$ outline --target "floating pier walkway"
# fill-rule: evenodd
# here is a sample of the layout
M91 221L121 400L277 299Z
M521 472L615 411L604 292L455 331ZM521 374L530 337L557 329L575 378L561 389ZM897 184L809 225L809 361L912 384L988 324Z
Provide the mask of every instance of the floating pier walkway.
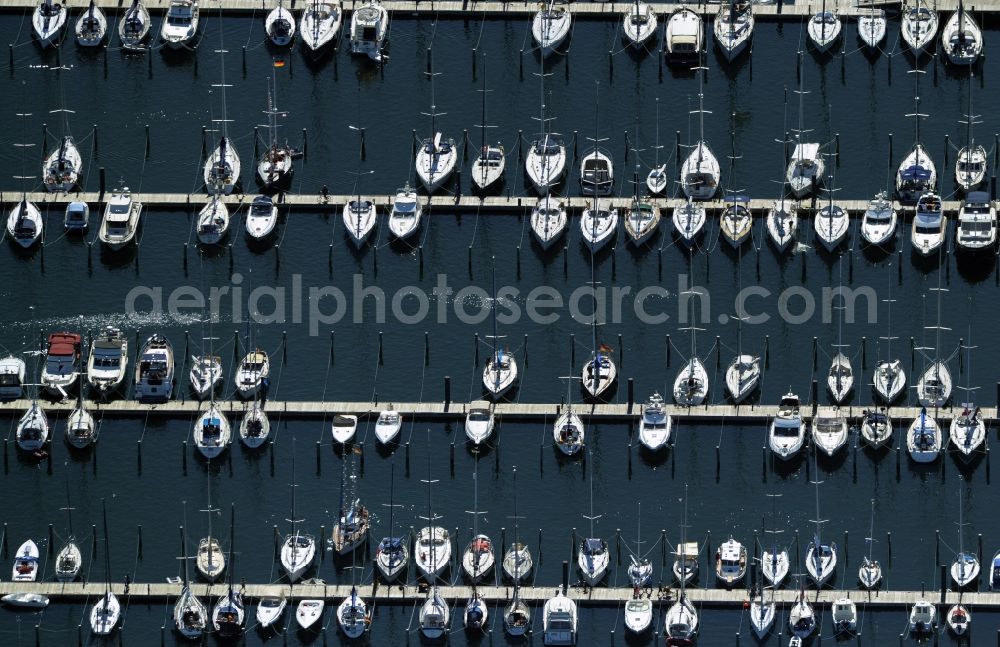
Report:
M471 17L482 16L507 17L532 15L538 11L538 2L478 0L383 0L382 4L391 12L399 14L420 14ZM758 18L799 18L814 14L819 8L817 2L784 2L776 0L769 4L754 4L754 15ZM571 8L574 16L617 19L633 5L628 2L573 2ZM859 3L849 0L828 0L826 10L835 10L843 17L857 16L868 7L893 8L901 3L880 1ZM274 3L269 0L220 0L223 11L244 13L259 12L261 20ZM724 2L689 2L684 5L706 17L714 17ZM966 10L976 13L1000 11L1000 0L978 0L967 4ZM38 4L32 0L0 0L0 11L33 10ZM145 0L143 5L152 12L166 12L171 0ZM96 5L107 11L123 10L127 5L118 0L97 0ZM958 0L936 0L932 7L940 12L955 11L958 6ZM683 3L653 3L653 8L662 13L668 13ZM343 4L344 11L351 12L363 5L363 0L347 0ZM72 9L83 9L89 4L86 0L65 3ZM295 12L306 4L305 0L291 0L289 7ZM214 2L210 9L217 8Z
M466 211L475 210L519 215L531 210L539 198L535 196L513 196L439 195L427 196L419 196L424 205L451 211L458 210ZM342 208L348 201L357 200L357 195L281 194L274 199L279 208L310 208L327 209ZM134 196L148 208L165 209L184 209L202 206L212 198L204 193L193 194L173 193L138 193ZM59 194L37 192L28 194L27 198L44 210L46 205L55 205L62 209L71 201L81 201L93 204L101 203L108 197L108 193L86 192ZM850 212L861 213L868 209L870 198L851 200L836 199L835 203ZM761 216L774 205L775 198L750 199L747 206L755 216ZM568 197L552 196L571 210L583 210L594 197ZM234 194L221 197L230 208L249 206L256 194ZM372 200L377 208L385 210L390 209L395 195L367 195L363 198ZM649 199L662 208L671 209L686 204L686 199L653 197ZM632 196L622 197L601 197L600 201L613 207L626 208L631 206ZM12 203L21 200L20 191L2 191L0 195L0 203ZM956 214L961 206L960 200L942 201L942 208L946 214ZM721 211L728 205L724 200L699 202L709 211ZM902 214L912 215L916 205L902 205L897 201L893 201L894 208ZM797 203L800 208L810 208L814 203L812 199L794 200L786 197L788 203ZM815 206L820 209L828 203L822 198L816 198Z
M293 418L319 418L340 414L377 417L381 410L391 407L405 418L422 419L458 418L465 415L469 404L453 402L351 402L281 401L267 400L265 412ZM777 414L777 405L740 405L712 404L693 407L666 405L667 413L678 421L706 422L723 420L765 424ZM172 416L192 416L207 410L208 402L195 400L173 400L161 403L144 403L133 400L120 399L107 402L87 401L92 413L120 417L153 415ZM555 403L501 403L494 404L494 413L506 420L555 420L563 406ZM574 411L589 420L612 421L634 421L642 414L642 404L584 404L573 405ZM243 415L253 401L216 399L215 404L224 414ZM912 420L920 414L920 407L896 406L887 411L894 420ZM0 404L0 411L19 416L31 406L31 400L21 399ZM964 409L959 405L927 411L940 421L948 421L961 414ZM47 412L70 412L77 406L74 398L62 402L41 404ZM864 410L876 405L843 407L839 409L849 420L859 420ZM986 423L998 422L997 407L982 407L981 412ZM802 408L803 418L808 420L816 408L804 403ZM824 409L832 408L825 405L815 405Z
M907 607L922 599L933 603L950 604L960 603L974 608L1000 607L1000 592L911 591L807 590L805 595L815 605L830 605L837 599L850 598L858 603L887 607ZM254 600L264 597L284 597L291 601L320 598L339 600L351 595L351 585L334 585L299 583L294 585L282 584L235 584L247 597ZM39 582L34 583L0 582L0 595L15 593L37 593L58 601L80 601L87 598L97 599L105 593L104 582L93 581L88 583ZM568 596L580 603L595 606L615 606L632 599L635 591L630 587L594 587L585 589L570 587ZM401 603L424 599L427 593L415 585L378 585L358 586L359 592L365 599L383 603ZM688 587L684 593L694 604L716 607L742 606L749 598L747 591L741 588L731 590ZM129 585L128 596L134 598L164 600L179 597L181 583L133 583ZM513 591L513 586L476 586L476 592L488 602L500 603L510 601ZM520 597L527 602L541 603L554 595L558 587L521 586ZM196 595L211 598L220 598L228 592L228 585L224 583L211 584L193 583L190 588ZM471 597L473 589L468 586L439 586L438 590L445 599L463 601ZM776 589L774 593L775 602L782 605L795 604L800 592L794 589ZM113 583L110 588L117 596L125 596L125 584ZM660 596L654 588L653 600ZM668 598L665 592L661 598L665 603ZM675 590L669 599L677 599Z

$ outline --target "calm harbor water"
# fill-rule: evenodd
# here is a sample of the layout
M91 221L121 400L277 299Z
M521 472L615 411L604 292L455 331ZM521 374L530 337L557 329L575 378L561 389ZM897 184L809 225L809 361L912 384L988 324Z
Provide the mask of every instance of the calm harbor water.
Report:
M61 213L49 209L45 252L0 254L4 276L1 344L12 353L35 346L40 335L65 328L90 331L115 323L143 339L153 331L165 332L184 355L198 353L201 337L215 336L214 350L232 362L234 333L245 334L246 324L233 321L234 299L223 299L221 321L206 331L192 309L177 321L167 313L122 314L133 287L160 288L165 299L181 285L207 293L212 287L283 289L287 322L256 326L255 335L276 361L271 399L438 401L448 374L455 402L477 398L480 386L473 336L490 334L490 324L460 322L453 303L477 310L482 296L458 294L467 285L489 290L494 262L498 285L518 287L521 307L532 288L550 285L566 298L592 278L575 219L564 252L544 255L532 244L526 216L490 217L436 211L421 236L422 246L390 244L384 222L377 248L354 253L345 241L339 211L332 208L291 213L281 224L278 250L250 250L235 223L231 250L198 251L189 210L147 212L139 250L112 257L60 233ZM777 258L759 230L741 258L719 245L716 227L691 262L665 229L646 249L634 250L622 242L598 256L593 272L602 286L663 287L670 293L647 308L671 314L668 322L642 325L627 302L622 320L601 326L600 338L622 353L621 376L635 378L636 398L667 389L689 351L676 296L684 273L711 293L710 315L698 337L698 352L714 370L719 335L723 370L737 347L733 305L740 288L759 284L772 292L752 302L770 321L743 327L745 349L770 355L759 399L770 404L790 388L807 399L810 381L824 372L839 330L818 313L801 325L780 320L778 294L800 284L821 304L823 289L842 284L876 292L877 322L861 315L841 331L864 381L876 358L875 338L889 334L884 299L892 297L893 354L909 362L909 344L933 345L923 327L935 321L935 287L942 285L943 348L958 382L980 387L971 397L993 405L996 260L946 258L930 265L911 256L907 232L895 245L901 256L846 247L841 261L810 249L785 260ZM215 535L227 538L229 505L236 507L237 578L274 581L273 526L287 532L294 454L298 514L314 532L332 525L339 501L343 458L330 446L327 420L293 421L274 413L275 459L236 447L211 466L182 449L194 419L107 419L96 452L72 454L60 440L53 443L52 469L9 448L2 481L11 497L3 515L11 551L26 537L44 543L49 522L64 536L64 489L70 485L76 533L89 548L103 499L108 501L113 579L156 582L179 574L178 526L186 524L190 550L206 531L206 484L212 482ZM426 81L426 48L433 44L436 101L444 131L476 139L483 62L472 79L472 48L478 45L498 104L490 111L491 136L515 151L517 129L533 132L539 104L538 59L526 52L521 80L518 51L530 39L526 21L422 20L394 15L391 62L382 70L340 54L314 65L294 51L277 71L262 39L261 17L225 17L229 116L249 180L253 125L261 123L267 77L275 72L289 140L309 131L308 158L297 167L294 191L352 191L358 140L348 123L367 127L364 190L386 194L409 178L411 128L425 137L431 84ZM497 444L479 458L479 504L488 533L512 541L514 465L524 534L542 558L535 581L554 586L570 549L571 527L586 532L592 466L596 533L614 543L616 528L634 548L637 505L642 503L642 552L651 551L660 574L660 531L679 542L687 484L690 533L713 547L732 535L749 545L772 509L768 494L781 493L775 522L794 557L796 529L803 552L814 530L816 473L803 462L776 470L763 465L764 426L680 425L676 448L657 459L628 449L629 427L617 423L587 427L592 461L562 461L551 445L551 419L532 424L502 422ZM16 42L14 79L7 78L10 113L17 111L18 83L25 80L29 138L39 144L42 121L56 134L60 96L74 112L69 122L88 159L87 189L95 190L98 165L142 191L200 191L200 131L221 109L209 86L218 81L218 18L204 20L202 49L193 56L154 51L152 80L145 59L109 52L107 82L101 58L65 46L59 73L36 66L56 61L29 42L23 17L4 14L0 29ZM949 455L924 468L895 453L850 452L819 465L822 532L848 550L835 584L851 589L869 527L870 500L876 500L874 555L888 568L886 585L895 589L937 589L935 528L940 530L942 562L958 550L956 497L963 486L967 550L982 533L985 560L1000 546L984 460L963 471ZM621 48L616 22L578 21L568 57L552 59L548 104L561 133L594 136L594 79L600 80L600 134L625 177L624 132L638 125L642 164L654 162L656 98L660 98L662 159L673 154L673 131L689 132L687 111L698 93L697 77L659 66L656 58L616 53L610 74L607 50ZM866 198L884 186L889 131L896 132L893 168L912 141L913 82L906 54L872 60L853 51L841 60L803 56L807 122L820 142L840 132L842 198ZM782 148L773 141L797 122L797 105L784 106L784 89L795 86L795 51L804 37L799 23L759 23L752 63L724 66L711 51L705 93L707 137L721 158L728 154L731 122L742 158L723 180L758 197L775 195ZM450 424L407 421L403 435L411 444L386 455L375 450L370 421L361 426L365 467L354 457L360 497L379 512L376 537L386 533L390 474L394 465L400 525L417 527L426 510L427 457L430 452L434 507L464 546L469 536L476 457L465 449L460 420ZM592 346L590 327L563 313L553 325L522 319L500 330L524 366L517 400L554 403L565 395L564 376L575 354L574 374ZM392 294L420 289L446 306L447 322L378 323L372 298L337 322L309 324L308 288L333 285L352 301L357 281ZM926 62L921 88L922 138L942 165L946 132L959 142L968 80ZM161 604L130 604L122 639L132 645L155 644L171 610ZM395 647L418 641L410 606L378 609L371 643ZM41 615L42 645L73 644L84 607L58 603ZM704 610L700 645L729 645L750 627L739 611ZM620 610L586 608L581 614L582 645L624 641ZM904 611L866 611L861 644L886 645L904 629ZM37 616L1 612L0 643L34 645ZM315 574L328 582L371 581L371 566L356 571L327 557ZM0 132L0 165L18 175L17 127ZM993 644L998 615L976 610L972 645ZM328 636L287 635L290 644L338 640L328 610ZM992 106L997 90L976 80L976 105ZM961 366L955 350L969 336L980 351ZM510 172L507 185L513 195L525 194L521 172ZM712 401L722 401L721 371L712 372ZM986 31L987 61L994 60L1000 39ZM296 282L303 286L300 322L293 315ZM859 387L851 404L870 405L870 390ZM452 296L432 293L445 274ZM92 123L99 123L99 155L93 155ZM100 557L89 567L92 579L104 577ZM812 337L819 338L818 368L812 369ZM997 128L982 108L983 136ZM498 625L481 643L505 640ZM144 159L146 123L151 131L151 155ZM624 569L616 566L609 582L624 583ZM853 24L846 34L849 49L857 42ZM138 551L136 526L143 526L142 555ZM624 384L609 399L625 401ZM248 645L266 641L250 631Z

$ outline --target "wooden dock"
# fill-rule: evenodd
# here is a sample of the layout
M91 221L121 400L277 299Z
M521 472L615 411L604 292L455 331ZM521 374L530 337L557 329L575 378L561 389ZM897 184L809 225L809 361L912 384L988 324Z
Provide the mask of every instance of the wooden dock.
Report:
M525 19L538 11L538 2L477 0L383 0L382 4L393 14L437 16L486 17ZM754 5L754 16L763 19L800 18L819 11L819 2L774 2ZM617 20L632 5L627 2L572 2L571 9L574 15L585 18ZM216 11L220 4L224 12L237 13L259 12L261 20L276 3L271 0L223 0L203 3L202 11ZM849 0L828 0L826 6L828 10L836 9L841 16L850 18L859 15L865 6L874 6L891 9L900 3L877 0L873 2L860 3ZM0 0L0 11L32 11L38 3L31 0ZM725 3L717 2L690 2L688 6L705 17L714 17ZM979 0L968 4L967 10L977 13L1000 11L1000 0ZM112 14L124 11L129 4L120 0L96 0L97 6ZM144 0L143 4L152 13L165 13L171 0ZM931 4L941 13L957 10L958 0L937 0ZM668 14L682 4L653 2L653 6L658 13ZM88 0L72 0L66 3L72 13L89 5ZM343 4L344 10L349 13L362 4L361 0L345 0ZM303 0L291 0L289 7L297 13L307 3Z
M459 419L465 416L468 404L456 402L346 402L276 401L268 400L264 410L271 415L293 418L316 418L331 417L335 414L349 414L374 418L384 409L391 407L405 418L422 419ZM667 413L679 424L724 421L766 424L776 415L777 405L740 405L712 404L695 407L666 406ZM195 400L175 400L154 404L123 399L107 402L87 401L92 414L112 417L157 416L191 417L207 409L208 403ZM613 403L576 404L572 409L588 421L633 422L641 415L642 404ZM543 421L556 419L562 407L555 403L501 403L495 405L494 413L505 420ZM242 416L251 403L239 400L216 400L216 405L227 415ZM911 421L921 413L918 407L897 406L889 409L889 416L898 423ZM23 399L0 403L0 411L19 416L30 407L31 401ZM50 413L67 414L77 406L74 398L59 403L42 402L43 409ZM963 412L960 405L929 411L938 420L949 421ZM859 420L864 409L870 409L873 405L842 407L842 413L851 421ZM982 407L982 415L989 424L998 419L996 407ZM804 404L802 410L803 418L809 420L814 412L810 405Z
M461 211L477 211L497 214L522 215L530 211L539 198L535 196L512 196L434 195L420 197L426 208L442 209L448 212ZM357 199L354 195L282 194L275 200L280 208L307 210L312 209L332 210L341 208L349 201ZM145 193L134 195L149 209L177 209L186 211L201 207L211 199L205 194L159 193ZM99 204L110 195L96 192L82 192L66 194L29 193L27 198L35 203L44 211L47 205L62 210L71 201L83 201L93 205ZM861 214L868 208L869 198L846 200L836 199L835 203L849 212ZM221 198L233 210L249 206L256 194L234 194ZM763 216L774 204L775 198L749 199L748 206L755 216ZM570 211L580 211L593 201L592 197L573 197L558 197ZM686 203L686 199L655 197L650 200L663 209L672 209ZM380 210L390 210L394 195L365 195L365 199L371 199ZM631 207L631 197L601 197L601 203L620 208ZM701 202L710 213L723 210L727 204L723 199ZM0 203L10 203L21 199L20 191L0 191ZM961 201L951 200L941 203L945 213L956 213L961 205ZM904 206L894 200L893 207L903 214L911 214L914 209L913 205ZM794 200L788 197L787 202L796 202L801 210L813 206L812 199ZM820 197L815 203L820 209L825 203Z
M819 591L806 589L806 596L815 605L826 606L841 598L851 598L858 603L884 607L906 607L921 599L935 603L954 604L960 602L972 608L1000 607L1000 592L946 592L943 597L940 591L872 591L823 589ZM250 601L266 597L284 597L293 602L302 599L340 600L350 595L351 585L293 584L256 584L236 585ZM48 596L51 600L77 602L98 599L105 591L105 583L93 581L88 583L37 582L33 583L0 582L0 595L15 593L34 593ZM427 596L415 585L368 585L359 586L359 593L368 601L393 604L411 604ZM629 587L596 587L587 589L570 587L569 596L583 605L600 606L617 606L633 598L633 589ZM696 605L714 607L740 607L750 599L746 589L686 588L686 594ZM179 596L181 584L165 583L130 583L129 596L134 599L167 600ZM502 603L510 600L513 590L512 586L479 586L476 590L487 602ZM531 603L541 603L554 595L557 587L525 586L520 589L521 599ZM213 599L226 595L228 589L225 583L209 584L197 583L192 585L192 591L198 596ZM440 586L439 591L446 600L466 601L472 594L472 588L467 586ZM798 599L799 591L790 589L774 590L775 602L781 605L791 605ZM651 599L667 602L676 598L677 591L659 593L654 589ZM110 588L118 596L125 596L124 583L113 583Z

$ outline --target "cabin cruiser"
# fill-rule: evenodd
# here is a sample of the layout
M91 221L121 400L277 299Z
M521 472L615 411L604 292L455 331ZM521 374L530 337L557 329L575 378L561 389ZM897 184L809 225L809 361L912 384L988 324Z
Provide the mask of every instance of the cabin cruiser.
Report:
M586 538L581 541L578 556L578 567L588 585L595 586L607 575L610 562L610 557L607 542L599 538Z
M798 396L792 393L787 393L780 400L777 414L771 424L768 441L771 450L779 459L788 460L795 456L803 447L805 438L804 427L800 412L800 405Z
M0 400L8 401L21 398L24 393L24 388L26 372L26 365L23 359L13 356L9 356L4 358L0 359Z
M812 436L814 444L825 454L831 457L846 446L849 434L847 420L836 408L822 407L817 410L816 415L812 423Z
M65 398L67 390L71 388L76 382L81 368L82 344L82 338L80 334L67 332L51 333L47 339L46 359L40 378L41 385L48 393Z
M345 415L339 414L334 416L331 425L331 434L334 441L340 444L344 445L351 442L354 438L357 430L358 418L354 415Z
M651 451L657 451L663 448L670 442L672 422L670 417L666 413L662 396L658 393L654 393L649 399L643 410L639 425L638 439L641 445Z
M911 236L911 242L915 250L923 256L929 256L943 247L947 234L947 219L943 214L941 198L931 191L920 196L912 225Z
M801 199L815 192L822 184L825 171L825 161L819 151L820 147L819 143L799 143L795 147L786 172L786 179L795 197Z
M673 59L694 58L698 56L703 49L703 27L700 15L685 5L673 10L668 20L666 30L666 57Z
M958 216L957 239L958 250L967 252L990 251L995 247L997 238L997 212L990 199L988 193L975 191L968 194L961 206Z
M934 632L936 627L936 610L934 605L928 601L924 600L918 600L913 606L910 611L908 619L908 627L911 632L919 635Z
M351 53L365 55L373 61L382 61L383 57L382 51L388 36L389 22L389 16L388 12L379 0L366 0L363 5L355 9L351 18L350 41Z
M747 548L731 537L720 545L715 556L715 569L717 582L730 589L741 581L745 577L747 570Z
M161 39L171 48L189 47L189 43L193 40L197 33L199 21L199 8L197 0L171 0L161 27Z
M64 215L64 230L67 232L83 232L87 230L89 226L89 217L90 213L89 206L86 202L80 201L72 201L67 206Z
M265 195L258 195L253 199L245 220L245 230L252 240L263 240L272 234L277 223L278 209L270 197Z
M491 406L488 402L479 400L471 403L465 421L465 432L467 437L474 445L478 445L486 441L493 433L495 422Z
M895 233L897 222L897 213L885 191L877 193L869 203L861 222L861 234L864 240L872 245L881 246L889 244Z
M832 608L832 619L835 632L839 634L849 634L854 633L857 629L857 623L858 617L856 605L853 601L848 598L841 598L834 601Z
M140 358L135 374L135 398L140 401L166 401L170 399L172 393L174 377L174 357L172 345L166 338L158 334L153 334L143 345L140 351Z
M116 251L123 248L134 240L137 232L139 219L144 204L135 198L127 186L122 185L117 191L113 191L111 197L106 206L98 236L102 243L112 251Z
M36 581L39 565L39 551L37 546L34 541L29 539L24 542L17 550L15 557L11 580L13 582L32 582Z
M397 192L394 198L388 222L389 228L393 235L400 240L404 240L412 235L419 229L422 212L422 206L415 191L407 184Z
M677 582L686 585L697 579L699 571L699 560L700 552L698 542L681 542L676 548L674 552L674 560L672 566L672 573Z
M375 425L375 431L376 439L383 445L387 444L395 440L401 429L402 423L402 419L401 415L390 407L390 409L381 411Z

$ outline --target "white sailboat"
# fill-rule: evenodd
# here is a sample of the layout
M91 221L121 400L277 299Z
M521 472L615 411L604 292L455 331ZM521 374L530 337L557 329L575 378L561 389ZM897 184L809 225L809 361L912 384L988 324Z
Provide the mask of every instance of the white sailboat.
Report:
M367 606L364 600L359 594L356 586L352 585L350 594L341 601L337 608L337 622L341 630L348 639L358 639L366 633L370 625L371 619Z
M818 624L813 607L806 598L804 588L801 588L798 599L789 612L789 618L788 622L790 630L793 636L792 640L798 639L798 646L801 647L802 641L810 636L816 629Z
M491 573L495 564L495 559L493 543L489 536L479 531L479 517L488 513L478 509L478 460L473 475L473 490L474 506L472 511L467 511L473 518L472 538L463 552L461 557L462 569L467 578L475 585Z
M381 539L376 549L375 564L385 581L390 582L394 581L404 574L408 566L410 553L408 545L408 539L394 534L395 529L394 522L394 511L397 505L393 503L394 493L394 464L391 469L390 486L390 503L384 505L389 508L389 534Z
M77 579L83 564L82 554L74 534L72 524L72 509L69 498L69 485L67 480L67 506L63 509L67 511L68 527L68 537L56 556L55 567L55 576L58 582L72 582Z
M66 135L59 139L59 146L52 151L43 161L42 172L43 183L49 192L68 192L77 187L80 174L82 173L82 158L72 136Z
M659 160L660 150L664 147L660 144L659 129L659 114L660 110L659 97L656 97L656 120L655 143L654 148L655 154L654 163L652 167L649 171L646 178L646 185L650 194L656 196L661 195L665 192L669 180L666 171L666 164L661 164ZM700 18L695 14L685 7L675 11L671 18L667 28L667 34L668 49L670 42L670 33L671 27L674 23L674 16L679 12L687 12L695 16L698 21L699 31L700 29Z
M82 384L78 391L77 405L67 418L66 429L66 440L72 446L78 449L83 449L92 444L96 444L98 436L98 429L93 416L86 407L83 397L83 389Z
M22 415L17 424L15 437L18 448L27 452L36 452L44 449L49 438L50 432L49 422L45 413L38 402L37 397L33 396L31 404L26 412Z
M675 233L688 248L692 247L695 243L698 236L704 231L704 227L707 220L707 213L705 208L702 204L694 202L692 198L688 197L686 202L674 208L672 212L672 219Z
M892 421L888 414L886 413L887 409L883 407L880 411L872 410L863 410L860 431L861 436L873 449L877 449L887 444L893 435Z
M597 328L598 324L598 318L597 313L600 306L597 302L596 291L595 296L594 313L591 324L593 350L588 359L584 362L581 373L582 384L587 395L592 398L600 398L615 382L617 378L617 367L612 355L613 350L604 343L598 344ZM592 254L591 259L591 285L596 289L594 266L595 262Z
M377 222L377 211L373 201L369 199L362 199L359 195L355 200L351 200L345 203L342 216L345 227L351 241L356 247L361 247L366 241L374 229Z
M684 584L682 580L680 596L678 600L669 607L664 620L666 640L668 645L689 645L693 643L699 628L699 617L696 609L684 592Z
M214 393L212 391L208 409L200 415L194 426L193 437L196 448L205 458L210 459L218 457L229 445L231 441L231 428L228 420L214 400Z
M965 9L965 5L959 0L957 11L951 15L941 31L941 46L952 65L971 65L977 61L983 50L983 33L972 16Z
M863 44L870 50L877 50L886 36L887 30L886 14L884 10L873 7L865 9L861 9L857 16L858 26L858 35Z
M225 238L229 231L230 217L228 208L217 193L212 198L199 212L196 224L196 232L199 242L205 245L217 245Z
M761 573L765 580L773 587L780 586L788 575L790 567L789 557L787 549L779 549L777 542L777 535L782 534L783 530L776 528L770 528L764 527L764 536L771 536L771 546L763 548L760 560ZM776 521L777 517L776 510L776 501L782 495L769 493L765 496L771 499L772 505L771 517Z
M106 636L111 634L116 628L121 617L121 607L117 596L111 591L110 584L111 576L110 553L110 537L108 531L106 508L102 499L104 533L105 541L104 551L105 573L105 589L103 594L90 609L89 617L92 634L99 636Z
M884 301L887 305L887 331L885 337L880 337L880 341L885 341L885 359L877 360L873 378L873 385L876 393L885 404L891 404L901 395L906 385L906 374L901 361L892 356L891 349L892 342L897 338L892 335L892 304L896 301L892 299L891 286L891 280L889 283Z
M858 579L863 588L869 590L873 590L879 586L882 578L882 569L880 563L873 558L874 529L875 499L871 499L871 518L869 536L864 539L869 549L858 571Z
M419 612L419 623L421 634L428 640L439 640L448 633L450 625L450 610L446 601L441 597L438 587L435 585L430 588L428 595Z
M988 167L987 151L983 145L976 143L973 134L973 126L983 123L976 120L981 116L974 114L973 109L972 90L974 85L971 74L967 82L969 90L968 97L968 112L959 123L966 126L966 143L959 151L955 163L955 181L963 191L971 191L981 185L985 180Z
M690 332L690 354L686 363L678 372L673 385L673 396L676 403L682 406L698 406L704 401L708 394L708 374L702 362L697 355L696 342L696 331L702 330L694 325L693 305L690 312L691 324L681 330ZM692 297L699 293L692 291L686 291L682 293L690 301Z
M821 53L827 52L840 37L842 29L842 23L836 10L828 11L826 7L826 0L823 0L821 11L811 16L807 25L807 33L815 49Z
M630 46L641 50L646 42L655 35L658 25L658 18L655 9L649 4L635 0L623 14L623 36Z
M805 558L807 572L818 588L822 588L825 583L832 577L836 569L838 553L836 542L823 543L820 537L820 531L822 524L826 522L820 518L819 505L819 486L822 481L814 480L816 500L816 518L814 522L816 526L814 537L807 547ZM814 456L814 473L818 480L818 451Z
M596 253L607 245L616 237L619 218L618 210L609 203L603 203L598 197L592 203L588 202L581 215L580 226L583 241L591 251L592 255Z
M108 32L107 18L103 10L97 6L95 0L90 0L88 7L78 18L75 27L76 42L80 45L86 47L96 47L102 44Z
M516 383L518 379L518 366L515 356L503 347L501 341L502 337L498 335L497 326L497 312L499 304L496 287L495 264L492 270L492 299L491 303L492 333L489 337L492 344L492 351L484 367L482 377L483 385L489 397L495 400L502 398ZM492 422L492 412L490 418Z
M729 0L728 5L720 7L713 25L715 40L727 61L732 61L740 55L747 47L752 39L754 27L754 19L751 2Z
M693 582L697 579L699 571L699 560L700 550L697 542L689 542L686 535L688 527L687 521L688 501L688 484L685 485L683 521L681 525L681 542L676 547L674 554L674 560L671 568L674 579L683 587L687 584Z
M948 289L940 287L941 278L939 275L939 283L938 287L930 289L936 292L936 304L937 311L936 324L924 328L934 330L935 334L934 356L930 364L919 378L917 385L917 394L919 403L923 407L936 409L944 406L950 398L953 386L951 374L945 362L940 359L941 332L951 330L941 325L941 294Z
M786 179L795 197L801 199L816 192L822 185L825 172L825 160L820 152L820 143L802 141L803 137L812 132L804 126L804 98L809 92L804 90L800 75L799 88L794 91L798 96L798 128L794 129L796 144L786 170Z
M208 522L207 527L207 536L199 539L197 552L195 558L196 567L200 576L208 582L215 582L225 571L227 562L218 539L213 536L212 527L213 516L220 510L212 507L211 486L211 474L207 473L207 479L206 491L207 507L201 511L206 514Z
M44 224L40 211L34 203L23 197L20 201L15 204L8 216L7 223L7 232L11 239L19 246L24 249L31 247L41 238Z
M512 484L514 512L514 541L503 556L502 563L503 572L507 579L513 582L515 587L515 599L521 582L527 578L533 569L533 560L529 547L520 541L519 530L519 517L517 513L517 494L516 477L517 469L515 465L512 476L513 480ZM508 615L513 611L517 616L513 620L525 619L523 611L513 600L507 611ZM526 615L526 619L530 619L530 610ZM519 627L519 623L515 622L515 629ZM510 626L507 631L510 633ZM524 605L523 601L519 604Z
M250 406L246 411L240 423L239 430L240 438L244 445L251 449L255 449L263 445L268 439L270 432L270 422L262 403L255 394Z
M903 39L913 52L915 56L919 56L925 52L933 42L937 32L939 20L936 11L925 6L923 0L916 0L912 6L904 3L902 9L901 31Z
M920 112L919 80L922 70L914 69L908 72L914 74L915 81L914 100L914 111L905 116L914 118L914 145L899 165L896 175L896 191L901 201L915 203L925 192L933 190L937 183L937 174L935 164L922 145L920 139L920 121L929 115Z
M316 550L315 538L311 534L303 533L298 529L305 519L296 518L296 489L294 461L293 457L292 464L291 505L291 518L285 520L292 524L292 532L285 537L280 549L280 563L289 581L294 584L311 568L315 560Z
M141 52L146 49L145 41L149 33L151 25L150 13L140 0L132 0L131 4L122 17L118 24L118 32L123 48L127 51Z
M278 5L271 9L265 17L265 31L269 39L275 46L282 47L290 45L296 33L296 22L293 13L284 7L283 0L278 0Z
M742 336L742 323L745 317L737 317L737 354L727 368L725 376L726 389L735 404L739 404L757 390L761 379L760 358L756 356L743 353ZM739 290L742 290L742 274L739 275L738 282Z
M197 640L208 629L209 615L206 607L193 592L189 583L186 535L183 535L182 547L183 573L183 583L180 595L174 605L173 616L175 627L182 636L190 640Z
M431 479L431 455L428 450L427 469L427 478L423 480L427 487L427 516L422 518L429 524L419 530L415 539L414 550L414 559L418 573L425 581L431 583L435 594L437 590L436 584L440 576L449 565L452 551L451 538L447 528L433 524L441 518L433 514L431 495L431 485L437 481ZM428 448L430 433L428 429Z
M532 143L525 158L525 168L532 185L540 195L546 195L561 181L566 169L567 154L565 145L560 137L549 130L549 123L553 118L546 118L544 59L540 62L541 70L538 74L540 81L540 115L538 119L540 128L540 133Z
M268 118L268 144L256 165L256 178L265 191L275 191L287 188L293 178L293 157L295 153L286 141L282 142L278 140L277 131L279 127L277 118L287 116L288 112L277 110L277 86L276 79L270 79L268 83L268 95L266 108L264 112ZM248 232L252 232L248 224ZM286 12L290 19L291 14ZM294 21L291 28L294 29Z
M572 15L569 2L565 0L549 0L542 3L540 8L534 15L531 26L532 36L543 58L556 51L569 34L572 22Z
M911 422L907 435L907 448L911 457L915 462L922 463L932 462L937 459L942 447L942 436L940 428L936 420L927 414L926 408L922 408L920 414Z
M981 410L972 402L972 396L977 387L971 387L970 380L972 351L975 347L971 346L971 326L969 332L969 345L965 346L967 356L965 369L967 377L966 385L957 387L965 393L965 400L961 414L952 419L949 434L952 446L958 451L960 457L967 461L974 457L986 439L986 427Z
M212 626L220 639L233 639L243 635L246 617L244 600L242 591L234 588L235 520L235 510L234 505L231 510L229 553L228 557L229 569L227 581L228 585L226 594L218 599L212 610Z
M535 239L544 250L548 250L555 242L561 238L567 229L568 219L565 203L549 194L538 199L531 213L531 228Z
M814 220L814 231L824 248L831 253L845 240L850 228L850 221L848 212L839 205L833 202L833 194L835 190L832 186L827 190L829 197L827 204L817 211Z
M772 587L761 587L759 594L750 602L750 621L755 635L762 640L770 631L774 623L776 615L776 605L774 599L774 591ZM766 596L767 591L770 591L770 600Z
M589 521L589 534L580 543L577 555L577 565L582 576L589 586L596 586L607 576L610 563L610 555L607 542L601 538L596 537L594 531L594 521L600 519L602 515L594 515L593 506L593 458L592 454L589 461L590 465L589 485L590 489L590 514L582 516Z
M556 445L565 456L572 456L578 453L583 447L585 443L585 429L581 418L572 409L572 391L571 386L574 380L581 378L571 375L562 377L567 381L567 391L565 403L565 410L558 414L553 425L553 438Z
M300 31L302 39L311 52L317 52L336 38L341 26L343 9L340 0L311 0L303 11L300 21Z
M228 126L229 120L227 114L225 69L224 58L225 49L222 40L223 29L220 29L220 82L211 87L221 89L221 97L222 119L212 119L216 123L221 123L222 136L218 145L206 159L203 166L203 178L206 189L209 195L218 194L230 195L240 182L241 168L241 163L239 155L232 141L228 136Z
M958 540L959 548L955 558L950 568L950 576L959 590L966 588L973 584L979 576L980 570L980 564L975 554L964 551L964 527L963 518L964 514L963 501L964 480L960 475L959 482L959 490L958 507L959 511L958 532Z
M643 408L639 425L638 436L640 444L651 452L655 452L667 446L671 438L672 420L666 413L662 396L657 391L649 399L647 403Z
M702 85L703 74L698 73L699 83L699 107L696 112L699 118L699 138L682 164L680 174L680 182L684 195L693 200L709 200L714 197L718 189L721 174L718 160L706 142L704 136L704 115L708 112L703 109L704 96Z

